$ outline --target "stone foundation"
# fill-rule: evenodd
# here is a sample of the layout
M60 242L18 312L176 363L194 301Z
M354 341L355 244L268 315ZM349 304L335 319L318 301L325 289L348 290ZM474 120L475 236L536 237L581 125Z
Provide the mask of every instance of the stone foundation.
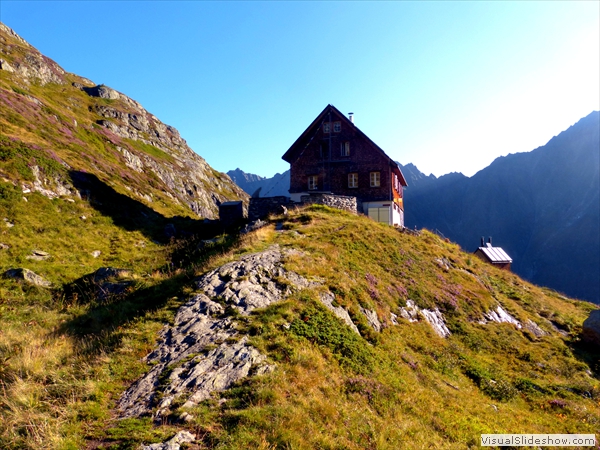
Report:
M334 208L348 211L357 214L357 201L356 197L327 194L314 194L312 195L303 195L301 198L301 205L316 204L320 204Z

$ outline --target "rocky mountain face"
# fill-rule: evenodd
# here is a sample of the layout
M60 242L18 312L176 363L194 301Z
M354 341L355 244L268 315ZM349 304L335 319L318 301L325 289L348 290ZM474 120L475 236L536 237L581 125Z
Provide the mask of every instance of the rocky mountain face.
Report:
M66 72L56 63L35 49L4 24L0 24L0 87L2 146L0 173L3 178L27 191L36 191L50 197L65 195L82 195L72 177L91 173L108 186L167 214L180 214L208 218L216 218L219 202L248 198L227 176L212 169L203 158L193 152L176 129L163 123L134 100L110 87L96 84L87 79Z
M600 227L599 140L600 116L598 112L593 112L543 146L527 153L512 154L495 160L491 165L469 178L459 174L450 174L437 178L431 175L427 177L410 164L402 168L410 183L406 191L406 226L436 230L470 252L477 248L481 236L492 236L495 244L503 248L513 259L513 271L532 282L550 287L574 297L600 303Z
M258 197L289 196L290 176L289 169L281 174L277 173L273 177L265 178L254 174L246 173L237 167L237 169L228 171L227 174L233 181L249 195L255 195Z

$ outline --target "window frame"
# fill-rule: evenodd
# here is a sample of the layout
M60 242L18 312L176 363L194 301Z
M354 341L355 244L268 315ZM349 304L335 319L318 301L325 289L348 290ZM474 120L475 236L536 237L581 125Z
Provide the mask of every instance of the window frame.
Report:
M323 125L323 132L329 134L331 131L331 123L329 122L324 122Z
M359 188L358 187L358 173L356 172L350 172L352 173L348 173L348 179L347 177L348 183L348 188L353 189Z
M340 156L345 157L350 156L350 143L349 141L345 141L340 143Z
M338 133L341 132L341 121L336 121L334 122L333 123L333 131L334 133Z
M318 190L318 175L309 175L308 178L308 189L309 191Z
M379 171L374 171L370 172L370 187L381 187L381 172Z

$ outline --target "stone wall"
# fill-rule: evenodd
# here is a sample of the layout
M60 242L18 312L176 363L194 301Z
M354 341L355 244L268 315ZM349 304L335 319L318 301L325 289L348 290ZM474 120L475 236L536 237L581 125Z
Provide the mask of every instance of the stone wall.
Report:
M284 212L283 206L287 209L312 204L320 204L335 208L357 213L357 197L335 195L331 194L313 194L307 195L301 197L301 202L293 202L289 197L281 196L258 198L251 198L248 210L248 221L252 222L259 219L263 219L271 214L276 215Z
M282 205L289 209L291 207L299 205L291 201L290 197L282 196L276 196L274 197L251 198L249 203L248 214L248 220L252 222L259 219L263 219L269 215L272 214L278 215L283 213Z
M351 212L357 214L357 201L356 197L350 196L345 196L329 194L314 194L308 195L301 196L301 205L319 204Z

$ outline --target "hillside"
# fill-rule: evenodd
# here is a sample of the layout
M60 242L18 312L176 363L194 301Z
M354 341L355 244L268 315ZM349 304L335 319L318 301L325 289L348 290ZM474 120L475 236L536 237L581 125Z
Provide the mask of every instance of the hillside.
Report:
M199 246L197 241L178 244L179 269L145 276L138 269L118 275L117 282L133 281L127 292L100 297L91 278L53 291L4 282L0 346L4 355L1 448L138 448L139 443L164 442L174 436L192 440L194 448L478 448L479 433L599 433L600 368L597 349L579 341L581 325L594 306L527 283L515 275L489 266L430 232L404 233L364 217L316 206L273 219L269 226L236 239L227 235ZM28 299L15 294L21 289Z
M224 175L212 170L176 133L123 94L67 73L2 25L0 86L2 134L0 152L0 446L3 450L134 449L179 448L172 438L192 449L304 448L476 448L480 433L507 432L550 433L598 433L600 428L600 355L597 348L581 341L582 322L596 306L532 285L513 274L490 267L452 243L429 232L402 232L364 217L316 206L269 219L265 227L250 233L222 234L213 218L218 200L248 198Z
M488 167L469 178L459 174L450 174L437 178L421 174L416 167L409 165L403 167L409 179L409 186L406 190L406 226L438 230L466 250L473 251L479 244L480 236L492 236L495 244L504 248L513 259L513 271L535 283L553 288L572 296L600 303L600 158L599 153L600 113L594 112L532 152L514 154L498 158Z
M214 170L199 156L191 150L176 129L163 123L134 100L104 85L98 85L83 77L65 72L58 64L41 54L4 24L0 24L0 129L0 173L5 183L13 184L25 193L38 192L50 198L63 196L80 198L89 194L90 185L103 186L140 202L166 216L177 215L208 218L216 218L219 202L247 197L227 176Z

